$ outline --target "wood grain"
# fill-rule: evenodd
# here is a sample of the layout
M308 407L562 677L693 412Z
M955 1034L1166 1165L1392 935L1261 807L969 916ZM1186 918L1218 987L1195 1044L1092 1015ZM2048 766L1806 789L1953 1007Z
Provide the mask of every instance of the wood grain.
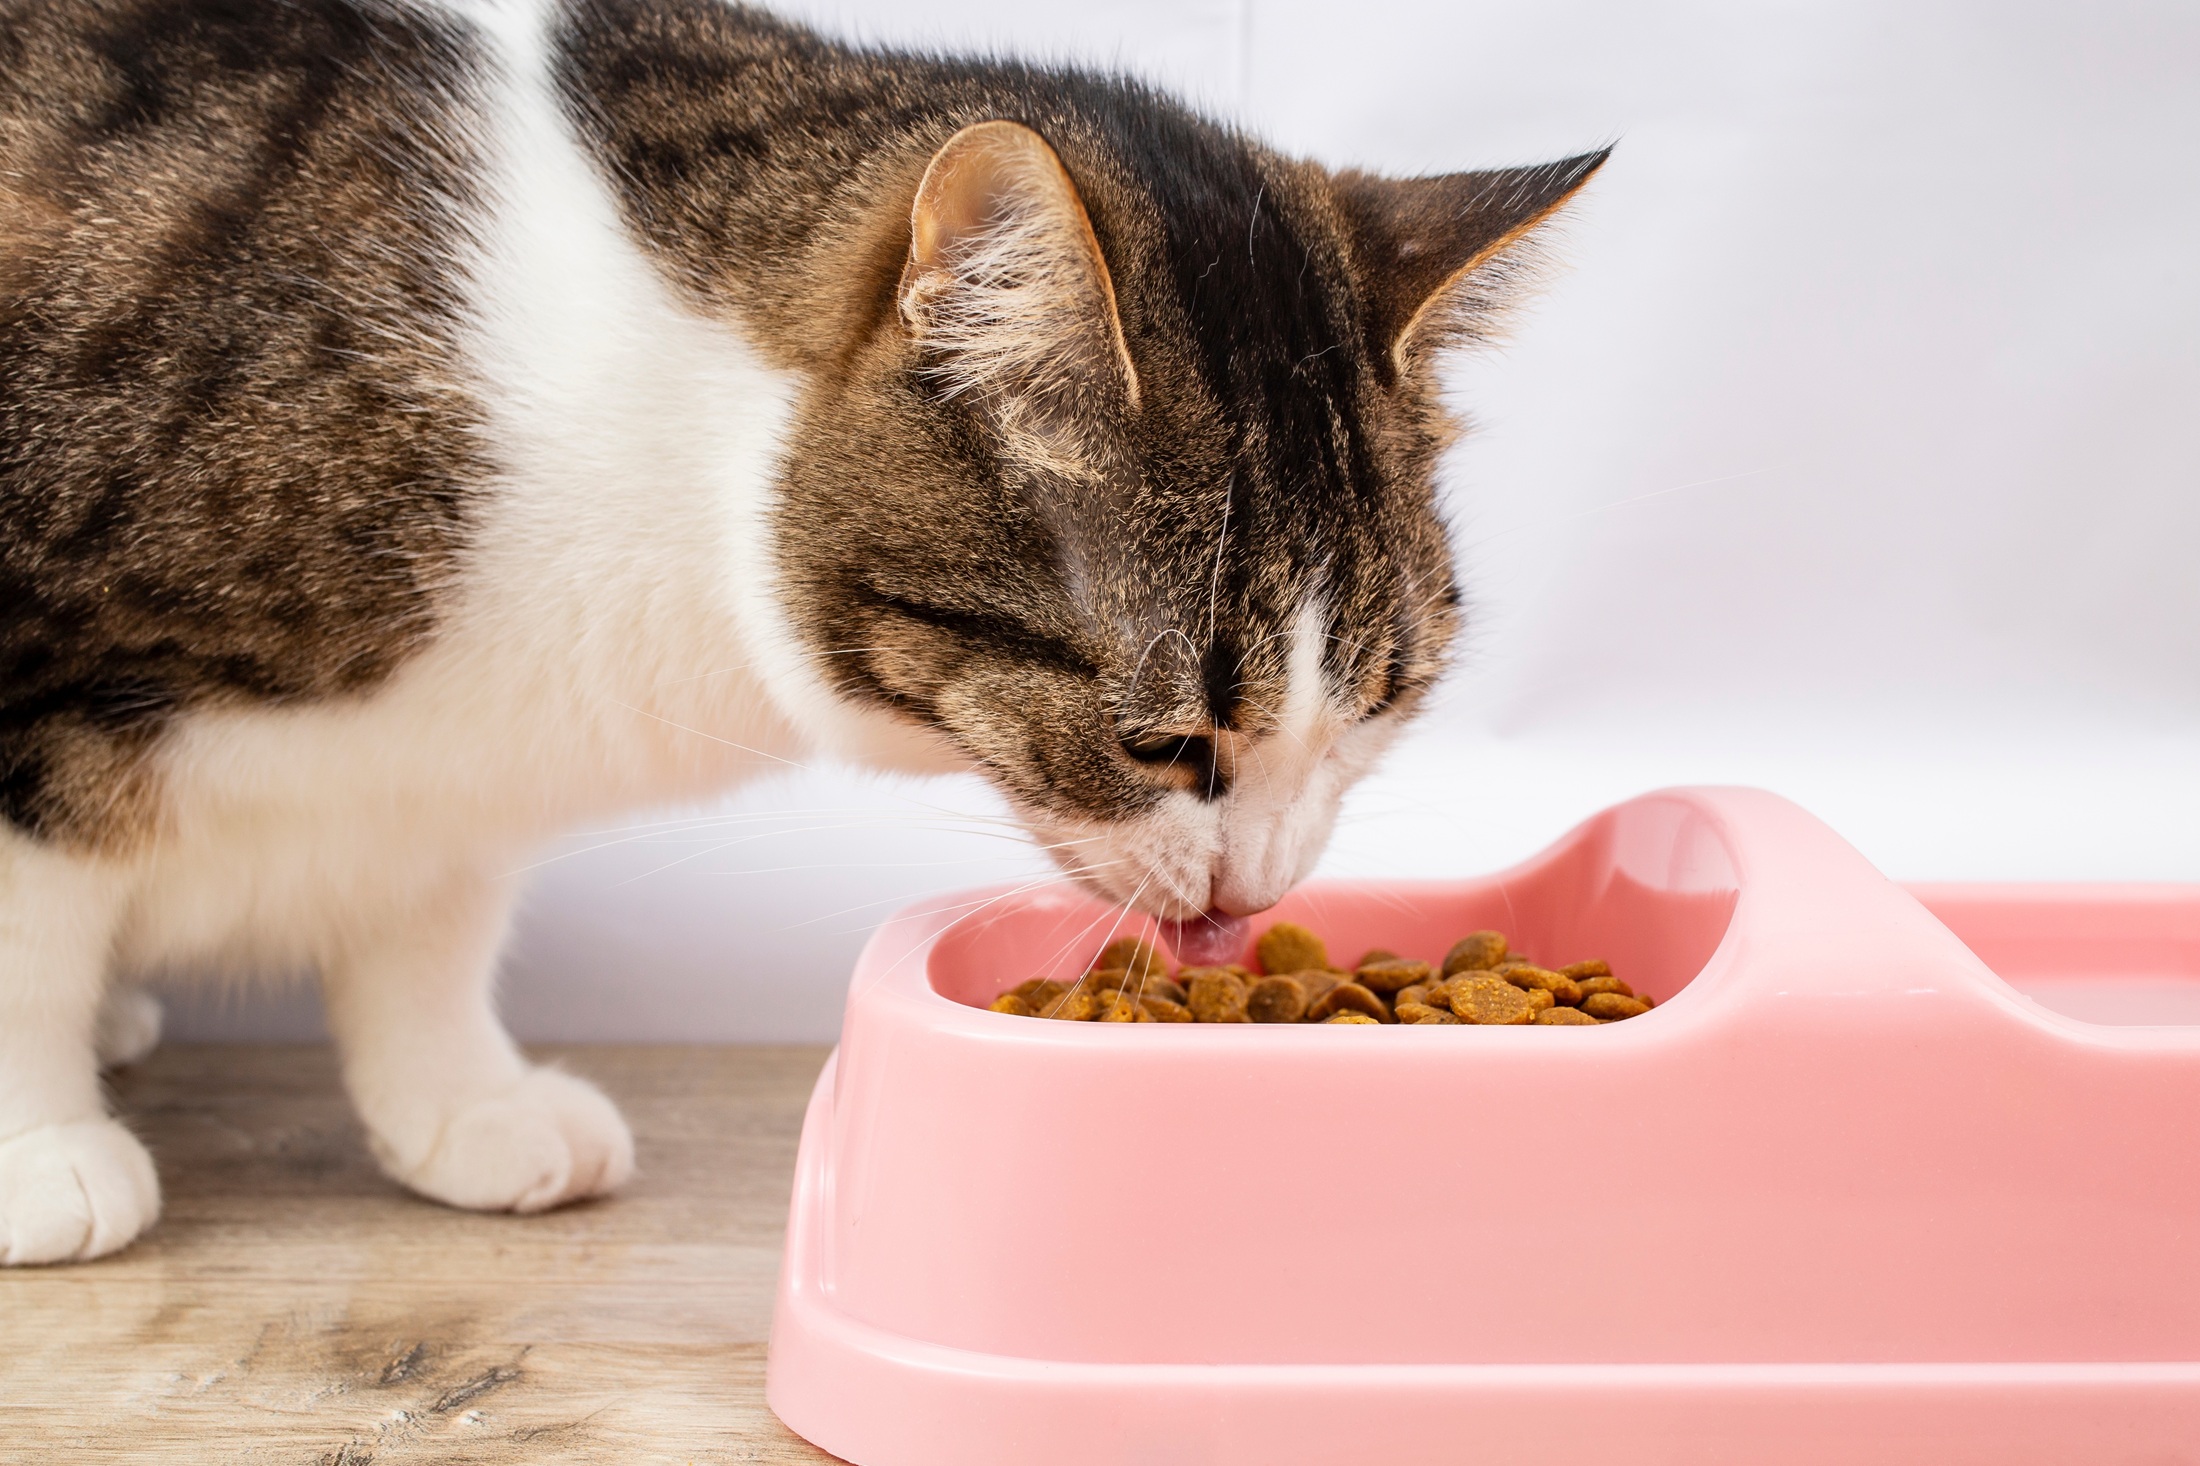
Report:
M401 1463L830 1463L779 1424L762 1402L765 1349L800 1116L825 1052L818 1048L574 1047L547 1055L604 1084L636 1128L641 1174L619 1197L529 1219L459 1213L411 1197L378 1174L335 1081L333 1056L320 1046L190 1046L165 1050L115 1082L118 1110L152 1147L166 1191L166 1214L151 1234L120 1255L90 1265L0 1273L0 1461L397 1466Z

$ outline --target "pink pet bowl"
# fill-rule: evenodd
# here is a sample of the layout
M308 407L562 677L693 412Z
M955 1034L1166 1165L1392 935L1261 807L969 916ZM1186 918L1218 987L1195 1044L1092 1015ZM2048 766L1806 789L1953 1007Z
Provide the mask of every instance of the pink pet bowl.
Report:
M2200 888L1895 886L1800 808L1758 791L1714 789L1658 793L1607 810L1516 870L1459 883L1317 883L1276 908L1348 954L1376 944L1431 957L1468 929L1494 926L1551 960L1601 956L1660 1005L1606 1027L1086 1025L995 1015L981 1005L1024 977L1077 972L1123 917L1060 887L895 918L872 940L856 971L840 1050L820 1078L805 1124L769 1362L768 1401L795 1432L860 1466L1306 1466L1486 1463L1992 1466L2200 1462L2200 1026L2200 911Z

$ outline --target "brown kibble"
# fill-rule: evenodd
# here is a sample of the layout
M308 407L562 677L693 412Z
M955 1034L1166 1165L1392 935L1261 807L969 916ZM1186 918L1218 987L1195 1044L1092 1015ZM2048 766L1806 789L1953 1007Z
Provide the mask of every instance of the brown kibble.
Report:
M1246 1009L1246 984L1236 973L1224 968L1192 968L1178 974L1187 980L1188 1006L1195 1020L1208 1023L1249 1021Z
M1571 1006L1579 1004L1583 993L1575 981L1561 973L1525 964L1508 965L1498 970L1498 975L1517 987L1547 992L1556 1003Z
M1345 975L1326 969L1311 969L1294 974L1306 996L1309 1007L1318 1002L1341 982L1346 980Z
M1120 990L1131 995L1134 1001L1145 996L1160 996L1182 1004L1186 997L1184 989L1168 977L1157 974L1140 975L1134 970L1114 970L1090 974L1082 981L1101 993Z
M1136 990L1141 999L1157 997L1182 1006L1188 1000L1186 990L1171 978L1156 975L1149 978L1142 987Z
M1378 995L1356 982L1347 981L1336 984L1307 1010L1307 1016L1316 1021L1325 1021L1340 1011L1358 1011L1377 1023L1393 1021L1392 1015Z
M1291 974L1310 969L1319 969L1328 967L1326 948L1322 940L1307 928L1291 922L1278 922L1264 931L1256 943L1256 953L1262 972L1270 974Z
M1041 1017L1066 1021L1089 1021L1097 1017L1101 1006L1097 995L1089 988L1081 986L1070 990L1052 1005L1039 1011Z
M1263 933L1257 946L1260 973L1239 963L1184 968L1171 978L1154 944L1131 936L1108 943L1087 973L1071 982L1035 976L998 995L988 1006L994 1012L1067 1021L1285 1024L1297 1022L1428 1025L1504 1025L1587 1026L1638 1016L1657 1005L1648 995L1638 995L1599 958L1548 970L1510 948L1503 934L1484 930L1461 940L1448 951L1441 971L1383 948L1370 948L1350 974L1328 966L1323 941L1303 926L1280 921Z
M1356 971L1355 978L1363 986L1378 993L1394 993L1406 987L1423 982L1432 974L1429 963L1401 958L1393 958L1383 961L1365 964Z
M1142 938L1127 936L1110 941L1090 965L1093 972L1115 969L1121 969L1136 975L1166 975L1167 966L1158 949Z
M1105 994L1100 1001L1100 1008L1096 1022L1126 1022L1153 1021L1141 1006L1125 993L1119 990Z
M1508 949L1507 938L1501 933L1489 929L1473 933L1457 942L1446 954L1441 970L1447 977L1463 971L1492 969L1506 957Z
M1022 998L1041 1016L1046 1016L1048 1009L1058 1003L1071 990L1070 985L1051 979L1033 979L1011 991Z
M1475 974L1451 985L1449 1000L1453 1012L1465 1023L1487 1025L1512 1025L1529 1023L1537 1009L1528 992L1493 974Z
M1292 975L1270 975L1257 980L1246 993L1245 1008L1249 1021L1257 1023L1296 1023L1305 1015L1308 1007L1303 987Z

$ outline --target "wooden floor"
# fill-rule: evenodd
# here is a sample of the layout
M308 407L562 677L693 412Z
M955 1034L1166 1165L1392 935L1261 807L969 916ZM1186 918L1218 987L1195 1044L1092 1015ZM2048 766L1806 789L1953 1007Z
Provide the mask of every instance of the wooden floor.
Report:
M118 1256L85 1266L0 1273L0 1461L332 1465L543 1462L700 1463L831 1462L776 1422L761 1399L765 1348L799 1122L824 1049L584 1047L550 1052L568 1067L598 1080L623 1107L637 1134L640 1176L617 1198L530 1219L463 1214L412 1198L378 1175L336 1086L331 1055L317 1046L169 1048L115 1082L119 1110L152 1148L166 1192L166 1214L152 1233Z

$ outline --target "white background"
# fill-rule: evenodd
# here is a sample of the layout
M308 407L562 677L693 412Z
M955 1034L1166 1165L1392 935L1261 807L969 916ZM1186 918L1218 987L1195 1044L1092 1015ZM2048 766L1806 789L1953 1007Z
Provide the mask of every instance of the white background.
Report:
M1560 274L1504 353L1460 364L1458 389L1482 425L1445 471L1475 612L1469 658L1438 709L1351 802L1326 870L1465 874L1522 858L1601 805L1668 782L1752 782L1799 799L1899 878L2200 879L2200 8L2187 4L1481 3L1164 0L808 0L781 6L844 35L1082 59L1150 75L1286 148L1329 162L1413 172L1542 160L1617 140L1616 155L1575 210ZM523 1036L548 1039L824 1040L835 1034L847 969L869 926L899 904L1040 869L974 782L894 783L822 769L784 778L696 816L580 837L540 868L508 966L505 1007ZM181 1033L277 1036L315 1030L303 999L195 1002L176 1015Z

